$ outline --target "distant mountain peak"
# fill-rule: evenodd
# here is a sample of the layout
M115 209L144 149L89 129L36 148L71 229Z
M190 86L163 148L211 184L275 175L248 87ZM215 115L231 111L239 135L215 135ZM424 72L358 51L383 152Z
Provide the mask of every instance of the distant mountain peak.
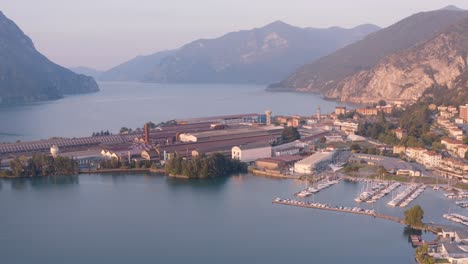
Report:
M17 25L0 11L0 58L2 58L2 64L0 68L0 104L11 104L38 101L61 98L64 94L72 94L98 91L98 86L94 79L90 77L76 74L52 62L36 50L32 41Z
M282 28L291 28L295 27L291 25L279 20L277 20L275 21L270 23L264 26L263 29L267 29L276 30Z
M440 9L441 10L457 11L465 11L465 10L458 7L454 5L449 5L445 7Z

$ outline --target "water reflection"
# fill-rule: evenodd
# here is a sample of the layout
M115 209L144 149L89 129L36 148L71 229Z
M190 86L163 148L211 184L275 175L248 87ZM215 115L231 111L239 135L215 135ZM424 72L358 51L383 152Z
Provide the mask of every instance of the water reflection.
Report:
M0 190L2 183L10 182L11 189L19 191L24 190L31 188L43 188L60 186L61 187L69 185L75 185L79 184L79 177L76 175L72 176L58 176L38 177L28 178L8 179L0 182Z
M186 179L182 178L166 177L166 182L168 187L170 187L169 190L174 190L174 191L188 188L196 190L217 191L222 191L224 186L231 180L231 177L223 177L208 179ZM238 177L243 177L241 176L235 176Z

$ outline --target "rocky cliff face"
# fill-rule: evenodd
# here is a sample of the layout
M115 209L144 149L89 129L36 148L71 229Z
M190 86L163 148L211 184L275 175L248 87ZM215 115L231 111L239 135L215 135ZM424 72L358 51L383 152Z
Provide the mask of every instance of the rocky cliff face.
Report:
M466 57L466 44L463 40L466 35L466 29L464 25L468 16L468 11L444 10L419 13L404 19L391 26L371 34L362 40L341 49L308 65L303 66L283 81L268 87L273 90L294 90L304 92L316 92L328 97L345 101L366 103L375 102L381 99L392 100L415 100L424 94L428 87L436 87L450 89L454 87L458 88L460 84L455 85L457 78L464 73Z
M432 39L425 42L411 49L396 53L384 58L369 70L359 72L346 78L338 83L335 88L326 93L326 96L336 98L345 101L366 103L375 102L381 99L390 100L417 100L425 93L428 88L434 87L451 90L468 90L465 77L467 71L468 37L468 19L464 19Z
M36 50L33 43L29 37L25 35L17 25L0 12L0 104L9 104L56 99L61 97L66 94L72 94L98 91L98 86L93 78L83 75L76 74L71 71L52 62Z

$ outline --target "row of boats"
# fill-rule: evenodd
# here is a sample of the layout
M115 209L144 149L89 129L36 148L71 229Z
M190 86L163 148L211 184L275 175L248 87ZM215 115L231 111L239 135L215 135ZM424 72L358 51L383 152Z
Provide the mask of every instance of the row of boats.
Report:
M375 180L363 178L345 178L345 181L352 182L372 182Z
M311 186L302 191L301 191L295 194L299 197L307 197L322 190L331 186L338 183L340 181L338 180L327 180L327 181L317 184L317 186Z
M454 222L462 224L466 226L468 226L468 216L464 216L459 214L453 213L451 214L444 214L443 217Z
M375 210L371 209L365 209L357 207L332 206L328 204L324 204L316 202L312 202L302 201L290 199L282 199L278 197L274 199L274 202L278 203L287 204L306 207L326 209L345 212L356 213L364 214L373 215L375 214Z
M444 194L447 198L452 199L461 199L468 198L468 192L460 192L456 193L448 193Z
M456 201L455 204L463 208L467 208L468 210L468 200L464 200L462 201Z
M388 183L380 183L370 189L370 190L362 192L356 199L355 197L355 201L360 203L361 202L374 203L386 195L390 193L395 189L399 187L401 184L397 182L395 182L390 184Z
M390 201L387 204L394 207L397 206L401 207L405 207L415 199L422 193L423 193L426 187L425 185L410 185L404 190L400 193L394 198Z

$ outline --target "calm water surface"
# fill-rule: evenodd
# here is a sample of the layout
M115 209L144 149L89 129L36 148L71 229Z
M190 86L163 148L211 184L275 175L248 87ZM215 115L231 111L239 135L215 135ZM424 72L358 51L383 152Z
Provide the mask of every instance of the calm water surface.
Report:
M290 180L278 180L247 175L234 176L226 179L199 181L176 180L160 176L119 174L121 175L89 175L70 178L48 178L32 180L0 180L0 255L1 263L174 263L409 263L413 263L414 250L408 242L408 238L400 224L370 217L271 204L272 199L277 196L287 198L305 186L301 183ZM362 184L342 182L307 199L346 205L354 205L353 199L361 188ZM428 190L416 200L426 211L425 220L442 220L441 215L451 207L457 211L452 201L442 199L442 193ZM386 197L374 207L385 213L401 216L403 210L384 206L390 197ZM433 235L425 235L425 239L431 239Z
M89 136L95 131L108 130L116 132L123 126L135 128L148 121L159 122L179 118L245 113L262 113L267 109L273 110L274 114L295 114L308 115L315 114L316 109L319 105L324 113L333 111L338 103L324 100L316 95L310 94L265 92L265 86L251 85L195 85L189 84L181 85L103 82L99 84L101 91L97 93L72 96L59 100L5 108L0 108L0 142L12 142L18 140L29 140L44 139L56 136L68 137Z

